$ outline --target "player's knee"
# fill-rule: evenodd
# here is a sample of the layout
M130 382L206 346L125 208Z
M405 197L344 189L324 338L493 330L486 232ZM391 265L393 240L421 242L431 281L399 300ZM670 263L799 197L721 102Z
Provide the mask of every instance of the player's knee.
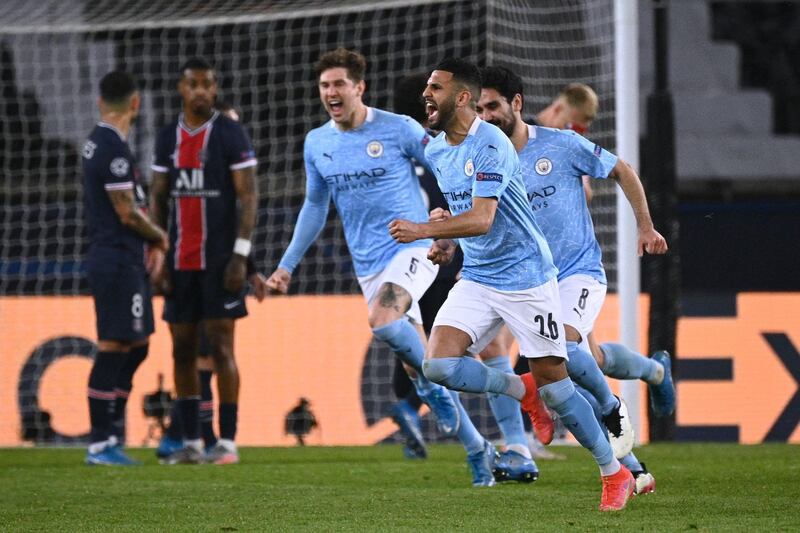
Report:
M433 382L447 386L449 380L452 376L455 370L452 358L435 358L431 359L427 359L423 362L422 367L423 372L426 378Z
M373 334L377 339L391 344L391 341L401 333L402 323L402 319L398 319L390 322L377 325L370 324L372 328Z

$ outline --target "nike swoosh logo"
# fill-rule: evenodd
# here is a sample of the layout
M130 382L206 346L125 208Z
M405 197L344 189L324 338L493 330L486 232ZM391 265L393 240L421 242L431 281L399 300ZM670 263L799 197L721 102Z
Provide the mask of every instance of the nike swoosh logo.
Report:
M233 301L235 302L230 302L223 304L223 306L226 310L230 310L238 306L242 302L238 301Z

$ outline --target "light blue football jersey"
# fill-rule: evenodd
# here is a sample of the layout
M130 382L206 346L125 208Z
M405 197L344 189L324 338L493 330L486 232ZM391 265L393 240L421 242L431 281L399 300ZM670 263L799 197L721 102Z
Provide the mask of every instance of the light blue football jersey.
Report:
M577 274L589 275L606 285L607 281L602 262L602 253L596 238L582 183L582 176L587 175L594 178L607 178L618 160L616 156L573 131L555 129L529 125L529 141L519 154L528 199L535 218L549 244L558 273L559 280Z
M472 208L472 197L494 197L498 199L498 206L492 227L486 235L458 239L464 254L463 278L500 290L513 291L524 290L538 286L553 278L557 273L548 245L535 221L526 197L518 156L511 142L500 129L476 117L465 140L457 146L448 145L444 131L433 139L425 150L425 155L454 216Z
M428 216L412 160L424 162L424 149L431 138L418 123L409 117L368 107L366 122L361 127L346 131L340 131L332 120L308 133L305 140L304 155L308 196L323 193L332 197L343 224L344 232L357 276L365 276L382 271L400 249L406 247L429 247L432 241L428 239L400 245L389 235L388 226L393 219L403 219L415 222L427 222Z

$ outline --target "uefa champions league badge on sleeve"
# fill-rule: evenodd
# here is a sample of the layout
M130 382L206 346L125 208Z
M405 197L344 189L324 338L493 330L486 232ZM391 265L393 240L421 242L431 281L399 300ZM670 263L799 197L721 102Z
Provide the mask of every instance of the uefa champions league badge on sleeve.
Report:
M471 159L468 159L465 164L464 169L466 176L470 177L473 175L475 170L473 162Z
M381 142L377 141L370 141L367 146L367 153L370 157L374 158L378 158L383 154L384 148Z
M129 162L124 157L118 157L113 159L110 165L110 170L113 175L117 177L123 177L127 176L130 167Z

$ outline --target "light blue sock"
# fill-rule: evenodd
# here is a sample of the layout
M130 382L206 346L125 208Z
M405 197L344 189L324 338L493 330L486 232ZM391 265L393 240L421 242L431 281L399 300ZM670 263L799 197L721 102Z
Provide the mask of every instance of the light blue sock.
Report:
M452 390L449 392L460 413L460 423L457 437L464 447L468 454L476 453L483 450L485 439L476 428L472 422L468 414L461 403L459 393Z
M640 472L644 470L642 466L635 455L631 452L619 461L628 468L631 472Z
M611 390L602 372L599 368L594 358L590 353L579 347L577 342L567 341L568 360L566 365L569 376L576 383L591 392L599 402L602 414L607 415L618 405L618 401Z
M519 401L506 395L495 393L488 393L487 397L491 409L504 438L506 446L517 444L527 448L527 438L525 434ZM514 375L509 356L503 355L483 361L486 366L503 372Z
M582 395L586 400L589 404L593 411L594 415L601 427L605 432L605 428L602 419L601 408L596 398L587 390L579 385L574 384L576 391Z
M412 379L416 389L424 395L435 385L425 378L422 372L422 366L425 350L417 331L407 319L402 318L372 330L375 337L381 341L386 342L399 359L416 370L418 376Z
M559 415L561 419L582 446L589 450L605 475L607 471L613 474L618 463L605 433L601 428L596 419L589 404L582 395L577 392L572 382L568 377L561 380L545 385L539 388L540 395L545 404Z
M629 349L624 345L616 343L603 343L600 346L604 354L604 359L603 372L608 376L618 379L642 379L648 382L653 381L659 372L660 365L655 361Z
M423 366L424 375L433 382L444 385L449 389L468 392L493 392L501 394L508 394L511 379L515 377L504 372L487 366L471 357L465 356L428 359L424 361Z

